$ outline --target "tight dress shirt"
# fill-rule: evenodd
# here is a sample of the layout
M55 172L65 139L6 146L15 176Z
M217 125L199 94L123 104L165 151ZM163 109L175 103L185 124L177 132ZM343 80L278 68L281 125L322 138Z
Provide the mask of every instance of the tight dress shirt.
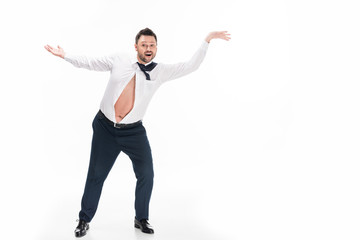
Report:
M205 41L203 41L198 49L189 61L175 64L166 64L160 63L149 73L152 80L146 80L145 74L140 69L136 60L122 54L115 54L98 58L82 56L77 56L66 53L64 59L74 65L75 67L84 68L97 71L110 71L110 77L103 97L100 105L100 109L108 119L116 123L115 110L114 105L125 87L130 81L134 75L136 75L135 84L135 97L133 109L121 120L121 123L133 123L143 119L147 108L150 101L155 92L164 82L178 78L188 74L198 69L206 54L209 43Z

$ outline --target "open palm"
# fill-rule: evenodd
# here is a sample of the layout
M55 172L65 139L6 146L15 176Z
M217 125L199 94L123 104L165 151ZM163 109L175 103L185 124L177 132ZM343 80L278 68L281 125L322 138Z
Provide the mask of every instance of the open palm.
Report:
M206 38L206 41L209 42L211 41L209 40L216 39L222 39L227 41L231 39L230 36L230 34L226 31L213 31L215 32L210 32Z
M59 48L55 48L49 45L45 45L47 46L44 46L44 48L54 55L60 57L64 58L64 54L65 55L64 49L59 46L57 47Z

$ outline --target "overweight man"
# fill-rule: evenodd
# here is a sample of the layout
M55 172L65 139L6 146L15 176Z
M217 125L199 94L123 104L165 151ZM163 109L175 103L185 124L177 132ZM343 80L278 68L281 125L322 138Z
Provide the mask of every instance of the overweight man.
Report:
M93 133L89 167L84 191L81 202L81 209L79 213L79 222L75 230L75 237L83 237L89 228L89 224L95 215L98 205L103 185L114 163L121 151L128 155L132 162L134 172L137 180L135 192L135 213L134 226L145 233L151 234L155 231L149 223L149 204L153 186L153 160L150 146L142 120L152 96L163 83L186 75L198 69L206 54L210 42L214 39L222 39L228 41L231 35L224 31L217 31L209 33L201 43L198 49L189 61L175 64L169 64L157 63L153 61L157 52L157 36L150 28L144 28L136 35L135 42L136 60L132 61L131 57L118 54L96 58L84 56L77 56L66 53L59 45L57 49L46 44L45 49L54 55L62 58L79 68L84 68L97 71L110 71L110 77L104 95L100 104L100 108L92 123Z

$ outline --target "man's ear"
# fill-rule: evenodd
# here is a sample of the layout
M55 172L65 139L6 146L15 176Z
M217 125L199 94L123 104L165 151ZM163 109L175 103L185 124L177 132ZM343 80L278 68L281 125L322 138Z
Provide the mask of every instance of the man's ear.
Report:
M134 44L135 50L138 51L137 46L137 44Z

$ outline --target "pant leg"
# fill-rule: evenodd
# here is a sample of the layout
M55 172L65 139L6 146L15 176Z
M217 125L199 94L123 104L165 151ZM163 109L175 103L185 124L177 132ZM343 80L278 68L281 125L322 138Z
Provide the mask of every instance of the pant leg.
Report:
M150 145L147 137L145 128L141 125L139 125L140 131L137 129L137 133L132 136L127 138L127 142L123 143L122 150L124 153L128 155L132 162L135 175L137 179L135 194L135 205L136 217L138 220L145 219L149 219L149 206L153 185L153 180L154 174L152 157Z
M79 213L79 219L85 220L86 222L90 222L95 214L97 209L103 185L104 182L114 163L120 152L120 147L116 143L109 127L104 122L104 118L98 115L94 118L93 125L93 134L90 158L90 162L88 170L87 178L85 187L81 203L81 210Z

